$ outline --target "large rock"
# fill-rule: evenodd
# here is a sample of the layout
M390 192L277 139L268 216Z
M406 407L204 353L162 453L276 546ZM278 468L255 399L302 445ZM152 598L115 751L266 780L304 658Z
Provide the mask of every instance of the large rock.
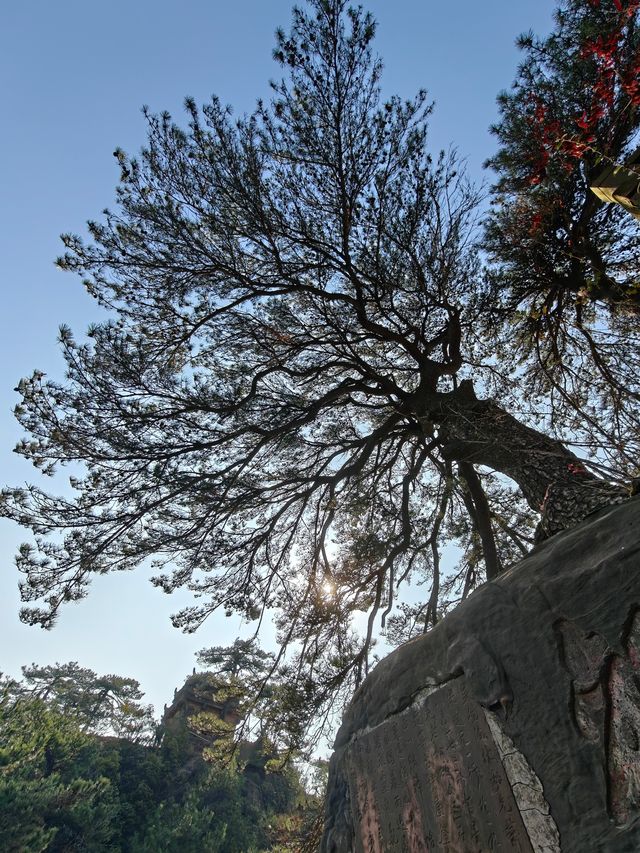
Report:
M578 853L640 850L640 501L636 498L602 511L575 528L549 539L498 579L481 587L432 631L398 649L379 664L359 689L338 733L330 774L323 853L391 853L395 851L459 853L534 851Z

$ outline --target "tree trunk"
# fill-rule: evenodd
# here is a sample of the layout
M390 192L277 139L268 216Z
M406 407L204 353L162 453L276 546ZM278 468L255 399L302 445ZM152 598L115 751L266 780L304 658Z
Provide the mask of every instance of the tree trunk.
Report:
M490 506L483 488L480 478L471 464L465 461L458 461L458 470L466 485L468 491L463 495L464 502L477 530L481 543L486 572L487 580L492 580L500 574L502 567L497 550L495 538L491 522L491 513Z
M425 396L420 414L437 425L443 454L447 459L489 467L505 475L516 482L530 507L543 514L536 538L542 539L573 526L601 507L620 502L629 497L629 491L599 478L585 468L582 461L559 441L523 424L491 400L477 400L470 382L464 381L455 392Z

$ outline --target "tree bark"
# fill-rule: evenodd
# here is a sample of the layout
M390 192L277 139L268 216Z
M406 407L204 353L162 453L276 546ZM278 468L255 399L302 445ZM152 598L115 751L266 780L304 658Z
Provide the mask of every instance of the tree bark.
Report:
M450 393L424 395L418 417L436 423L442 452L445 458L456 462L487 466L505 475L516 482L530 507L543 515L536 536L540 540L573 526L601 507L621 502L630 496L623 487L604 481L586 469L582 461L559 441L523 424L491 400L478 400L469 381L463 381L459 388Z

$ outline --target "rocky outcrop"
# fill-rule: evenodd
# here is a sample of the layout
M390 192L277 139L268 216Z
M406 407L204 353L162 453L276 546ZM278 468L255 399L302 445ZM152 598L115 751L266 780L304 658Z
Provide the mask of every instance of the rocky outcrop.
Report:
M621 505L608 508L536 547L526 559L478 590L429 633L401 647L378 664L356 694L337 737L331 767L323 853L421 851L450 853L535 851L539 852L640 851L640 498L634 498Z

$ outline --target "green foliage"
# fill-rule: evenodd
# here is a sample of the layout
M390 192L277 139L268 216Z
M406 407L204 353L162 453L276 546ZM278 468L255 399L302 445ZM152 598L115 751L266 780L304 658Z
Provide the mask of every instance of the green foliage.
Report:
M273 663L275 656L260 649L255 638L245 640L237 638L231 647L213 647L201 650L198 654L198 659L201 665L206 666L208 670L230 677L242 679L242 681L259 679L265 674Z
M494 577L528 547L540 512L540 537L570 527L600 506L627 496L623 484L638 460L640 356L627 342L637 330L638 225L605 208L587 189L598 147L609 158L627 154L637 128L637 0L563 0L553 35L521 40L526 56L514 90L500 97L495 208L484 233L479 223L482 194L468 182L454 153L430 154L426 127L432 109L422 89L411 99L383 97L372 15L344 0L311 0L293 13L289 32L277 31L275 58L282 70L271 99L237 121L216 97L201 108L188 99L186 126L147 111L147 143L138 157L115 151L121 174L116 207L89 225L90 241L66 234L60 267L75 272L109 316L78 340L66 326L59 331L67 375L60 381L36 371L21 381L16 415L26 434L16 450L46 474L68 464L83 466L70 497L51 496L43 486L7 488L0 499L0 511L35 534L17 555L26 622L51 627L64 604L84 597L94 575L158 561L153 583L168 592L187 587L196 602L173 617L176 627L193 632L216 608L257 624L272 618L281 650L273 663L243 645L208 653L214 668L257 688L249 708L288 751L314 744L370 669L376 635L398 641L430 628L484 579ZM456 540L463 558L449 576L441 558L444 544ZM268 703L261 673L275 669ZM594 136L576 146L573 130ZM601 115L597 91L609 99Z
M81 700L76 707L71 697L85 698L103 690L106 680L95 676L95 685L77 664L25 668L25 681L0 680L0 849L9 853L53 853L76 850L138 853L216 851L223 853L243 853L271 849L270 825L278 815L292 811L302 791L298 775L292 768L273 774L265 769L269 757L263 745L245 745L244 754L233 766L205 762L195 748L186 718L164 734L161 746L140 743L128 738L88 734L87 706ZM223 687L219 676L193 676L202 690L210 686L213 677L219 690ZM109 685L137 685L133 680L109 676ZM74 691L81 680L84 689L78 694Z
M225 850L226 828L208 808L201 805L197 793L191 791L186 800L180 803L160 804L145 829L143 839L134 838L130 850L134 853L156 853L156 851L167 851L167 853L198 853L203 850L220 851Z
M87 751L92 748L91 741L80 729L76 720L50 707L41 699L11 695L10 691L6 691L0 702L0 849L10 851L53 851L74 849L79 845L88 850L107 850L115 831L117 810L115 793L108 780L87 769Z
M134 740L143 740L151 737L155 727L150 706L142 706L139 701L143 695L136 680L112 675L99 676L92 670L81 667L75 662L40 667L35 665L22 668L25 691L31 695L45 700L50 707L56 708L63 714L73 714L82 729L93 734L109 734Z
M519 368L522 391L561 404L566 411L565 423L576 441L608 463L631 470L637 465L639 425L637 405L640 365L637 348L625 344L636 333L640 306L640 233L637 222L619 205L602 203L590 189L606 164L622 164L640 143L640 6L636 0L561 0L553 32L544 38L528 32L518 40L523 57L513 87L498 96L500 119L493 128L499 147L488 163L497 173L492 209L485 229L485 246L494 258L486 299L486 313L493 315L502 353L510 351Z

